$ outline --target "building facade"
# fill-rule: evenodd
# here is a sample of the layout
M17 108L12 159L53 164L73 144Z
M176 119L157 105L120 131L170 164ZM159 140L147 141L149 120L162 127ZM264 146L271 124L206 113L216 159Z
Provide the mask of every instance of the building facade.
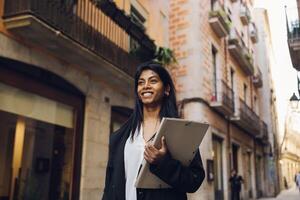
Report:
M261 40L260 35L267 33L268 24L264 13L256 17L264 17L264 23L260 29L254 13L252 1L222 0L181 0L159 1L135 0L98 1L86 0L53 1L27 0L2 0L0 8L0 96L0 119L1 123L0 148L0 199L68 199L95 200L101 198L103 193L108 152L108 140L110 133L117 129L130 115L133 105L133 76L137 63L153 58L156 46L171 46L179 63L169 68L177 85L180 114L187 119L208 122L211 126L200 147L202 157L207 176L204 183L196 193L189 195L189 199L229 199L230 193L229 177L231 169L235 169L244 179L242 190L242 199L253 199L263 196L272 196L274 191L266 186L274 184L269 172L278 173L272 168L276 153L276 125L272 124L276 118L276 111L263 97L270 97L272 102L274 98L271 81L266 70L270 67L269 61L257 56L269 41Z
M270 27L269 23L267 10L262 8L255 8L253 14L255 23L257 26L258 31L259 41L256 46L256 54L258 70L258 74L261 74L261 78L263 81L261 88L259 91L259 96L261 97L259 102L260 116L266 124L268 129L268 138L269 144L265 148L266 157L265 162L265 170L266 174L265 179L268 180L268 184L265 187L265 196L273 196L279 193L280 190L279 185L279 154L280 150L278 138L278 123L276 105L276 94L272 78L272 68L275 64L274 60L273 49L271 38L271 33L269 27Z
M290 187L294 185L294 177L296 173L300 171L299 166L300 162L299 155L299 139L300 135L299 128L299 118L300 84L299 72L300 70L300 49L299 51L300 43L300 1L298 0L294 2L296 2L297 7L291 8L286 8L287 36L287 41L289 49L291 60L293 67L296 71L297 85L298 92L294 93L290 99L290 103L288 109L285 121L285 128L283 141L281 145L280 165L282 173L280 183L282 189ZM296 102L296 106L292 105Z
M25 199L70 199L93 200L100 199L103 193L108 152L108 140L110 133L117 129L128 117L131 112L134 102L133 87L133 76L138 63L152 58L157 45L163 46L168 44L167 35L158 34L156 27L160 24L168 23L166 10L168 6L165 2L155 3L147 1L108 1L74 0L69 1L11 0L1 0L0 11L1 18L0 23L0 127L0 200Z
M270 35L268 31L268 22L265 14L255 15L252 1L216 0L195 1L181 0L171 0L170 5L170 46L175 52L179 65L171 70L176 81L179 103L182 117L193 120L208 122L211 126L210 130L206 135L200 147L203 161L207 174L206 180L196 193L189 195L190 199L229 199L231 194L229 179L231 170L235 169L244 179L241 193L242 199L254 199L264 196L273 196L277 194L276 184L277 178L276 155L276 136L277 132L276 123L276 112L274 105L275 96L269 71L272 62L266 58L258 57L258 53L268 54L270 42ZM259 40L265 33L269 34L269 39ZM257 23L261 23L259 31Z
M286 117L285 126L285 131L283 140L281 148L281 154L280 159L281 171L282 175L281 182L282 189L284 189L292 187L295 185L295 175L300 172L300 133L299 128L300 116L300 112L289 107L289 111Z

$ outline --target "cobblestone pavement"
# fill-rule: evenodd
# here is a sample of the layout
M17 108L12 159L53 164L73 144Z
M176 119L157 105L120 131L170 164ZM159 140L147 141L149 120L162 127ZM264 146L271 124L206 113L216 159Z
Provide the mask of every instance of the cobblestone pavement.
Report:
M300 200L300 194L299 190L295 187L293 187L287 190L282 191L276 198L262 198L258 200Z

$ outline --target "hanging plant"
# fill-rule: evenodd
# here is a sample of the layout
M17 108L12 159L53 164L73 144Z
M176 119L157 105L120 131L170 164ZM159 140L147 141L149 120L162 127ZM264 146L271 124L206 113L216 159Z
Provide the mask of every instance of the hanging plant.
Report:
M154 60L160 63L165 66L167 66L174 63L177 63L177 61L174 55L174 53L170 48L164 47L161 47L157 48L154 58Z

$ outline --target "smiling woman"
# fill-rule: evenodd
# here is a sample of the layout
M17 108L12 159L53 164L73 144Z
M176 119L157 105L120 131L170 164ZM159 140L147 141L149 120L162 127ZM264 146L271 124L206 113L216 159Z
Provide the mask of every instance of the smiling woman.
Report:
M105 187L104 191L103 200L113 200L117 199L128 200L158 200L162 199L167 200L187 200L186 192L195 192L200 186L203 181L205 176L199 150L195 155L194 159L189 166L184 166L177 160L173 159L169 152L164 137L161 141L161 148L157 149L150 143L157 131L159 124L163 117L177 118L178 116L174 84L168 72L160 63L152 62L143 63L139 66L135 76L135 107L133 113L127 122L118 130L113 134L111 134L109 148L109 158L107 166ZM135 183L143 158L150 164L150 170L152 173L172 187L173 188L155 189L135 188Z
M145 106L147 109L147 107L151 107L160 106L162 100L164 95L168 96L169 94L170 88L168 85L165 89L163 83L160 78L158 74L153 71L149 69L150 70L144 70L141 75L138 81L138 89L137 89L139 97L142 102Z

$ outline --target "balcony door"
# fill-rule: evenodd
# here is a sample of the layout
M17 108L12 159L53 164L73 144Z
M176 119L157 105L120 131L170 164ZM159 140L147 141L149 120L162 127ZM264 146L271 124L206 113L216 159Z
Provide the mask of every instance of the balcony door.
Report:
M232 144L232 162L231 162L232 164L231 169L234 169L238 174L239 172L239 149L240 147L238 145L234 144Z
M246 170L245 179L245 186L246 196L248 196L248 198L253 198L253 180L252 175L253 177L252 162L252 153L251 151L247 151L244 158L245 158L245 166Z
M20 65L24 73L15 71L8 67L7 68L0 66L0 200L57 200L78 199L79 193L80 167L82 127L82 103L81 98L66 94L61 91L52 88L50 83L45 84L37 80L40 73L35 73L36 78L30 77L25 73L42 72L38 71L27 70L26 66ZM48 72L43 71L44 79L53 78ZM63 85L64 84L57 79L55 80Z

